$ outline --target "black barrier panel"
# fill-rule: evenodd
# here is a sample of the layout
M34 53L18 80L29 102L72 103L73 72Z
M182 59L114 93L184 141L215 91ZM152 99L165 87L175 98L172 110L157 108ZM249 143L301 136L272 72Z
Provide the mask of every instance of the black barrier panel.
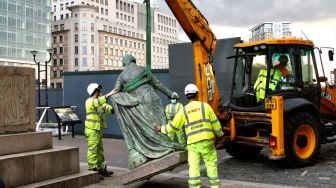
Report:
M96 71L74 72L65 72L64 75L64 105L73 106L77 106L76 111L79 117L83 122L75 126L75 134L83 134L84 132L85 110L85 101L89 96L87 92L87 87L90 83L95 82L101 84L103 88L102 90L103 94L108 92L113 89L116 80L121 71L122 70L113 70L109 71ZM103 132L105 137L122 138L122 134L116 117L114 114L110 115L106 115L107 127ZM161 70L155 70L151 70L155 76L164 84L169 88L170 88L169 74L167 69ZM164 106L170 102L166 96L159 92L158 92L162 102Z

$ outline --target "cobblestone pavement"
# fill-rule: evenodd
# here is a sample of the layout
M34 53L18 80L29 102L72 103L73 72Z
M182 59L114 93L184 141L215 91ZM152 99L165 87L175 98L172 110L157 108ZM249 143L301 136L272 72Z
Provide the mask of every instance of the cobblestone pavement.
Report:
M290 186L307 187L316 188L314 187L336 188L336 143L332 144L328 144L322 145L320 158L316 164L312 166L294 169L285 168L280 161L272 161L268 159L263 155L256 159L242 160L235 159L231 157L225 152L221 150L219 153L219 170L220 178L223 179L261 183L265 183ZM203 176L205 176L205 172L203 170Z

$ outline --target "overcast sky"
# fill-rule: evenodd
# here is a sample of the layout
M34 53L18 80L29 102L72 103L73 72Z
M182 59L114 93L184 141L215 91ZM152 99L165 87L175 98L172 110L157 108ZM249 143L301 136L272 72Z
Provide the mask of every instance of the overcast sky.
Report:
M248 40L250 33L249 29L263 22L276 22L280 21L291 22L292 34L297 37L304 37L303 32L306 34L309 39L314 41L315 45L320 46L327 46L336 47L336 0L193 0L194 3L206 18L210 24L211 28L218 38L237 37L241 37L245 40ZM151 0L152 3L156 1L159 5L161 11L172 15L164 0ZM179 33L179 38L183 40L188 40L181 29ZM144 0L134 0L142 3Z

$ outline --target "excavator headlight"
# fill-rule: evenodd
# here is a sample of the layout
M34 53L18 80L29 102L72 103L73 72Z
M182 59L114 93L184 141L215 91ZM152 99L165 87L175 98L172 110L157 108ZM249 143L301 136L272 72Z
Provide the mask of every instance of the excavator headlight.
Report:
M260 49L266 49L266 45L260 45Z
M259 47L258 46L254 46L253 50L254 49L256 51L260 50L259 49Z

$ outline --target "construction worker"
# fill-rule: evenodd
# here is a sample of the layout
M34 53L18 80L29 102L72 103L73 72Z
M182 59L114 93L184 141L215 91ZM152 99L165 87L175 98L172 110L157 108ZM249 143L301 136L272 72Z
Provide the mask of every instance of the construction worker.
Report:
M279 62L280 63L276 65L272 68L279 70L282 74L282 76L287 77L289 74L289 72L287 68L286 67L288 63L288 59L287 55L281 55L278 60Z
M182 128L184 125L187 141L188 160L189 168L189 178L188 183L190 188L201 188L200 165L201 156L205 164L211 188L219 188L219 182L217 166L217 154L214 142L215 135L222 138L223 134L220 123L212 109L207 103L203 102L197 101L198 89L196 85L192 84L188 84L185 88L185 96L188 98L189 102L183 109L178 112L171 123L163 126L158 125L154 126L155 131L167 134L175 132Z
M176 114L179 110L183 108L183 106L181 103L177 102L177 97L171 98L171 103L167 105L166 104L165 111L166 116L168 123L169 124L170 124ZM176 135L178 142L184 145L185 146L186 144L185 139L185 135L183 129L182 129L174 133L168 134L169 138L173 141L175 141L175 135Z
M265 94L267 75L267 70L265 69L261 69L259 72L258 77L254 85L254 89L256 92L256 98L257 102L259 102L264 99L265 99ZM268 87L270 91L274 91L278 85L278 84L281 80L282 74L278 69L271 69L270 72L269 85Z
M106 128L105 114L112 114L113 112L112 106L106 103L108 98L116 92L113 90L102 97L101 94L102 86L96 83L90 83L87 88L87 91L90 97L86 100L85 105L86 112L85 129L84 133L87 139L88 149L87 154L88 168L89 170L98 171L101 176L106 177L110 176L114 173L112 171L108 171L106 165L104 164L104 160L102 136L103 129Z

